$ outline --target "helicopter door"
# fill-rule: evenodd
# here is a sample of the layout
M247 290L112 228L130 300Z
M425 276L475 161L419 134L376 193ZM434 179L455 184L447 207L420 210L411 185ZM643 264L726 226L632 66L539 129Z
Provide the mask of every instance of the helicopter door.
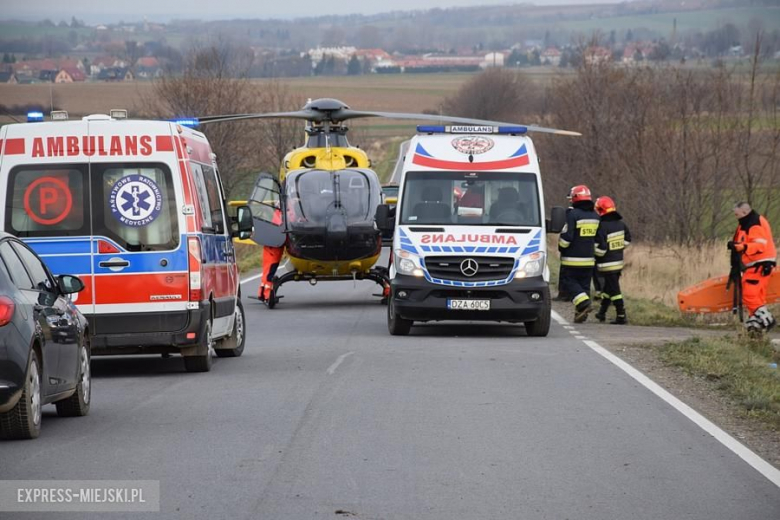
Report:
M248 203L253 215L254 229L252 240L259 245L277 247L284 245L286 238L286 228L283 209L280 184L273 176L267 173L261 173L258 178Z

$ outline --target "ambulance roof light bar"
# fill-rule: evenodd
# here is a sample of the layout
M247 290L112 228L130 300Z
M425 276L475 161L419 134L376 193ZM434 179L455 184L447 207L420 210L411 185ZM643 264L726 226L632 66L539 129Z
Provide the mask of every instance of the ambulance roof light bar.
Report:
M50 116L51 120L54 121L61 121L68 120L68 112L63 110L58 110L60 111L51 111Z
M178 118L171 120L171 121L180 125L185 126L191 128L196 128L199 126L199 122L198 118L190 117L188 118Z
M113 119L127 119L128 115L128 111L125 109L111 109L109 112L109 116Z
M527 134L528 128L524 126L484 126L462 125L421 125L417 126L417 133L436 134L440 133L455 134L501 134L508 135Z
M32 111L27 113L27 122L43 122L44 120L44 115L42 111Z

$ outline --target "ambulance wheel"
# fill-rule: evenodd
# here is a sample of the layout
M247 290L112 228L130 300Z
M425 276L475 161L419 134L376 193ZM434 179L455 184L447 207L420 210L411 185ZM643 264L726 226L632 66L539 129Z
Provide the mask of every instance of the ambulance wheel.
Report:
M278 301L276 297L276 291L272 289L272 290L269 291L269 295L266 298L266 303L269 309L271 309L275 308L276 304Z
M394 297L391 295L388 301L387 309L388 309L387 317L388 329L391 335L398 336L404 336L409 334L414 321L401 318L395 311L394 306Z
M212 364L213 339L212 334L211 322L209 319L206 323L200 344L201 351L206 350L206 355L184 356L184 361L186 372L206 372L210 371Z
M241 356L244 350L246 339L245 318L243 306L239 297L235 310L234 327L231 335L223 341L234 340L236 347L234 348L222 349L216 349L215 351L218 357L237 357Z
M543 305L542 310L538 318L534 321L524 322L527 335L531 337L546 337L549 333L551 322L551 302L549 289L546 289L543 293Z

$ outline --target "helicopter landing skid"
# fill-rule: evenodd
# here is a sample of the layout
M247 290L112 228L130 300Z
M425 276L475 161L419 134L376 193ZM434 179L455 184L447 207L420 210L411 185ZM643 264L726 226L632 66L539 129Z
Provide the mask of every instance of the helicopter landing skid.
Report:
M273 309L278 301L284 296L278 296L279 290L281 286L289 282L302 282L307 281L313 286L322 281L361 281L366 280L374 282L382 287L383 293L374 295L382 298L381 303L386 304L390 285L387 268L381 267L376 267L365 273L355 273L348 275L324 276L320 276L292 271L284 274L280 277L275 277L273 281L273 297L267 301L268 309Z

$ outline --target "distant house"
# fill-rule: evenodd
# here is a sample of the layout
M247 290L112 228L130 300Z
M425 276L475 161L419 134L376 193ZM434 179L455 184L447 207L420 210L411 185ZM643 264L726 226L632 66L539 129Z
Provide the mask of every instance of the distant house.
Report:
M140 79L153 79L158 78L163 76L164 72L160 66L155 67L139 66L134 67L135 76Z
M503 67L505 62L506 55L502 52L495 51L497 52L491 52L485 55L479 66L484 69L491 67Z
M42 82L50 82L48 83L54 82L56 78L59 73L59 70L41 70L38 75L38 79Z
M17 84L18 82L15 74L11 71L4 71L0 73L0 83L7 84Z
M554 47L549 47L540 54L540 58L544 64L545 61L554 66L559 66L560 64L562 53L558 48Z
M612 58L612 54L610 50L603 47L598 46L596 47L590 47L585 50L584 55L585 62L592 65L595 64L604 63L608 61Z
M129 69L125 67L112 67L101 70L97 78L100 81L112 82L127 81L131 81L135 79L133 72Z
M54 80L55 83L64 83L83 82L86 78L83 72L79 69L75 67L71 67L69 68L64 68L59 71Z
M124 68L128 66L128 63L118 58L111 56L101 56L92 60L90 67L90 75L97 76L105 69L112 68Z
M142 67L152 69L156 69L161 67L159 60L155 57L140 57L136 62L135 67Z

